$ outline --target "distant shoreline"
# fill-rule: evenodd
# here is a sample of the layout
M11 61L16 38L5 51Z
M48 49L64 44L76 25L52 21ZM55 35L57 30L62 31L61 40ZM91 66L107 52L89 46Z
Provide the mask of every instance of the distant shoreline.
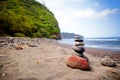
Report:
M109 39L107 38L102 39L102 38L97 39L99 38L95 39L97 38L94 38L90 39L84 39L85 47L99 49L108 50L115 51L119 51L120 53L120 43L119 45L120 41L120 38L110 38ZM63 44L74 45L74 39L61 39L63 40L59 40L57 41Z

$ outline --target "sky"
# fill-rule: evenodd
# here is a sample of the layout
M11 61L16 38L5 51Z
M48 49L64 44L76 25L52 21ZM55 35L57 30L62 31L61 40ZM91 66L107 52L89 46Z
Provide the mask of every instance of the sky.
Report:
M120 36L120 0L37 0L37 1L42 3L43 4L51 11L52 11L55 16L56 20L57 19L61 32L66 32L78 34L82 35L87 38L94 37L116 37Z

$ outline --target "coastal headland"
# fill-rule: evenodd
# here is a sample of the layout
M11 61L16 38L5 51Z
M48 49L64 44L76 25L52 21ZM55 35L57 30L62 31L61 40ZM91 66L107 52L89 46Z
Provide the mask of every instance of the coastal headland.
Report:
M27 38L9 37L1 37L0 40L0 80L120 80L120 52L112 51L90 48L85 48L85 50L84 55L88 57L91 69L88 71L84 71L79 69L75 69L71 68L66 65L66 59L70 56L75 54L75 53L72 48L72 46L58 43L57 40L42 38ZM115 67L109 67L101 65L100 63L101 59L105 56L109 56L115 61L116 61L117 66Z

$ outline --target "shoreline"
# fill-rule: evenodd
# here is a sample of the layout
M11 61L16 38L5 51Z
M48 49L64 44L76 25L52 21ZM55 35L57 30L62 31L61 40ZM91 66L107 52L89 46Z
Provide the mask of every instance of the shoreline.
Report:
M111 43L109 46L105 45L107 46L99 44L102 46L99 46L98 42L97 44L93 44L93 43L92 41L92 45L87 44L87 42L90 42L86 40L85 42L84 40L85 44L84 46L89 48L102 49L104 50L105 48L105 50L118 51L120 52L120 46L115 46L115 45L114 43L113 47ZM64 39L62 40L58 40L59 43L64 44L72 45L73 47L74 43L74 39L69 40L71 39ZM102 41L103 41L103 40L102 39Z
M117 63L120 63L120 51L119 50L115 50L107 49L100 48L86 47L85 45L85 50L84 54L89 54L93 56L102 58L102 57L106 56L110 56L113 60L117 61ZM62 43L58 42L59 45L60 43L60 45L68 47L72 49L73 45Z
M85 51L84 54L89 54L95 57L103 58L105 56L109 56L118 63L120 63L120 51L113 50L103 49L99 48L85 47ZM64 46L69 48L72 49L72 45L66 44L62 44L64 43L60 44L62 43L58 43L62 46Z

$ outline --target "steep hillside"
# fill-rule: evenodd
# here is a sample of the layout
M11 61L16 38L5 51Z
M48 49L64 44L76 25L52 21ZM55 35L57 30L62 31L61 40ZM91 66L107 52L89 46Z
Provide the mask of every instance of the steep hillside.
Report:
M35 0L0 0L0 36L13 36L22 37L26 36L31 37L40 37L53 38L57 39L60 38L60 31L57 20L55 19L54 14L50 11L43 5L40 3L39 3Z

